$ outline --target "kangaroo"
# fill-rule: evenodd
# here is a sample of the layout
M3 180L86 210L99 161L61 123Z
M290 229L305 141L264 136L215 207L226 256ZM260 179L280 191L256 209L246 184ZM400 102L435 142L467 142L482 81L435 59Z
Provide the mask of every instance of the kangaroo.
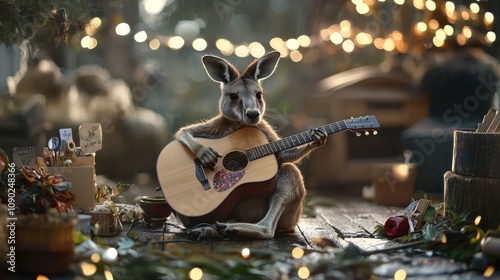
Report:
M222 58L210 55L202 56L202 62L209 77L221 85L221 94L219 102L219 114L206 121L182 127L175 135L176 139L188 147L201 162L204 167L213 169L220 156L217 151L198 142L195 137L215 139L224 137L243 127L252 126L261 130L266 136L270 142L281 139L277 133L267 121L263 119L266 107L261 81L272 75L280 58L280 52L271 52L254 61L241 73L230 63ZM214 227L196 227L190 231L202 238L222 236L234 236L266 239L274 237L276 232L293 231L302 214L304 200L306 193L302 175L296 164L313 150L326 144L327 133L321 129L314 129L310 132L314 141L301 146L280 152L275 155L279 164L277 179L276 191L268 198L254 198L242 201L233 209L231 222L221 223L216 223Z

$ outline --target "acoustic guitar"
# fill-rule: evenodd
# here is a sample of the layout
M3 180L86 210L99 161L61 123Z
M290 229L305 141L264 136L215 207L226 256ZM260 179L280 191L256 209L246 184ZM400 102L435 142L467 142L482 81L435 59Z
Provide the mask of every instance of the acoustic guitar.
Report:
M202 222L210 223L224 221L229 215L236 204L241 200L256 197L267 197L274 192L276 185L276 176L278 169L278 164L275 154L281 151L314 141L309 131L286 137L270 143L261 131L253 127L244 127L225 137L217 139L196 138L200 143L213 148L222 156L212 170L203 167L201 163L185 145L176 140L169 143L161 152L157 161L157 173L162 192L177 218L186 226L192 226ZM374 115L342 120L321 127L328 135L345 130L356 132L359 137L363 131L367 136L372 129L374 135L380 124Z

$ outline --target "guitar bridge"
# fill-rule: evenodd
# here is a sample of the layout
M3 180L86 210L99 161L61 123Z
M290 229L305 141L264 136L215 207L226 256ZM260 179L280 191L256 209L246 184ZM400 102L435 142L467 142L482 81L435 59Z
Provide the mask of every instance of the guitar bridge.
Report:
M211 188L210 184L209 183L208 178L203 167L201 162L199 159L195 159L194 161L195 165L195 173L196 177L201 184L205 191Z

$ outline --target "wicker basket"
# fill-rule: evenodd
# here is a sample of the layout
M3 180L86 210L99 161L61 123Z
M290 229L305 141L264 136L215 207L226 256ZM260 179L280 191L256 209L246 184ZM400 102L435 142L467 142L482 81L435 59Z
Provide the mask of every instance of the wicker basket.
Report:
M29 216L20 216L16 225L16 266L22 274L41 274L54 275L67 273L74 255L74 248L73 235L74 221L70 219L61 219L61 221L55 222L46 221L45 217L41 216L37 218Z
M98 223L98 227L97 236L114 236L120 233L124 229L118 216L110 212L91 212L90 215L92 216L91 221L91 225Z

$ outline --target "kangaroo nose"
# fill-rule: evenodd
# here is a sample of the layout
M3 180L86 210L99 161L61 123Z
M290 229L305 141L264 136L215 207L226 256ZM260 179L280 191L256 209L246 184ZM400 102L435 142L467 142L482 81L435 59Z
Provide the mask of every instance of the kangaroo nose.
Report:
M253 120L258 118L260 114L258 111L248 111L247 110L246 115L248 118Z

